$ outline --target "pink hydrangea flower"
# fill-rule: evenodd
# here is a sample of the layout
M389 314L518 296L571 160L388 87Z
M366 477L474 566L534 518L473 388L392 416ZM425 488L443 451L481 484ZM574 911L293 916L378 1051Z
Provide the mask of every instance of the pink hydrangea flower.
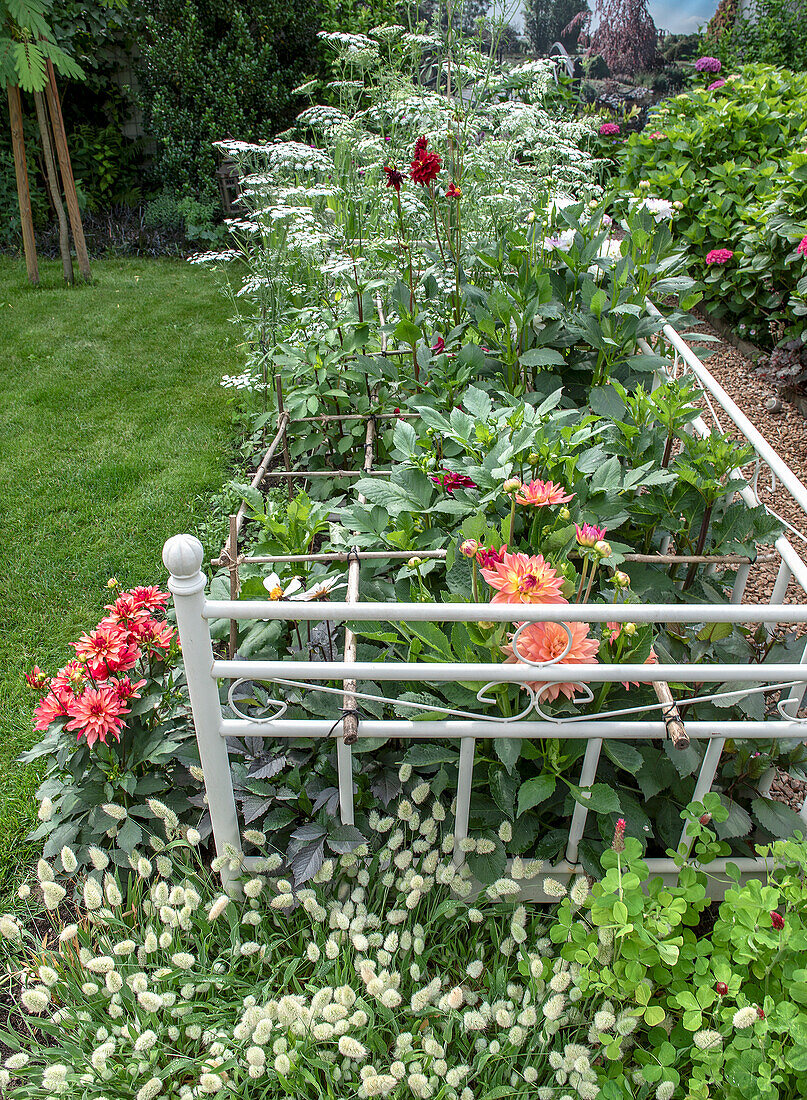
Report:
M657 140L663 139L667 136L662 132L658 131L654 131L649 134L650 139Z
M604 122L599 128L599 134L603 136L612 136L620 134L620 127L618 124L610 122Z
M807 234L802 239L797 247L797 253L803 257L807 258Z
M722 66L720 60L717 58L709 56L704 56L695 61L695 70L699 72L720 73Z
M733 258L734 252L731 250L723 248L712 250L707 254L706 259L706 265L723 265Z
M715 90L721 88L727 83L724 79L720 79L707 86L707 90Z

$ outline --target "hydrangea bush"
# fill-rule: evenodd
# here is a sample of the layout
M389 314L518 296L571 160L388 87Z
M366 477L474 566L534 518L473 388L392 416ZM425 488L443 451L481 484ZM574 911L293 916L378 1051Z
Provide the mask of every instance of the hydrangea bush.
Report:
M679 240L687 240L694 272L699 274L716 315L733 319L740 327L740 334L765 347L774 344L787 334L802 337L807 269L796 247L807 232L804 196L804 147L807 128L807 98L800 75L758 64L745 66L705 89L692 89L653 108L646 131L629 136L617 159L618 191L651 192L674 206L674 231ZM715 58L703 58L696 64L717 62ZM712 74L720 69L704 68Z

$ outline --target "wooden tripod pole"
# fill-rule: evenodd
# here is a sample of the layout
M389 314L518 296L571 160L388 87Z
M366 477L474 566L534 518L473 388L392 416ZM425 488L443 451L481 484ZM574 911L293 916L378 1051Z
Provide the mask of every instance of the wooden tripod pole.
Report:
M59 96L52 62L48 58L47 63L48 82L45 88L61 175L80 274L86 280L90 281L91 273L76 189L74 180Z
M54 158L45 99L41 90L33 93L46 171L46 178L51 198L57 217L59 228L59 239L64 278L71 285L74 281L74 276L67 219L61 197L59 181Z
M19 88L9 83L7 87L13 150L24 250L28 277L31 283L36 285L39 281L39 274L30 198L23 132L22 111Z

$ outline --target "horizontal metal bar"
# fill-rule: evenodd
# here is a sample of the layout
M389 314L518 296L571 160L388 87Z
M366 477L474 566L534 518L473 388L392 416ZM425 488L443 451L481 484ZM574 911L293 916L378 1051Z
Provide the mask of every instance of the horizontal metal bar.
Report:
M288 679L334 680L352 677L354 672L356 680L444 682L507 683L543 682L550 683L617 683L623 681L650 683L654 681L679 682L713 682L732 681L768 683L805 678L804 664L628 664L557 664L540 667L524 664L397 662L359 662L348 664L342 661L236 661L219 660L212 663L211 675L219 678L269 680L277 677Z
M312 423L323 423L339 421L362 421L372 419L378 420L385 419L403 420L412 419L419 419L420 414L396 412L380 413L376 412L371 414L328 414L290 419L289 424Z
M665 337L682 357L701 384L716 400L759 455L775 474L803 511L807 514L807 487L794 473L701 362L686 343L671 325L665 323L662 330ZM662 320L662 315L649 300L647 306L651 315Z
M264 472L263 480L274 478L285 478L290 479L299 478L353 478L391 476L392 470L372 470L368 471L362 470L353 471L337 470L324 470L320 471L302 470L276 470Z
M744 605L715 604L576 604L446 603L367 603L284 601L267 600L236 601L207 600L203 614L206 619L250 619L304 621L460 622L588 622L699 623L703 622L736 623L807 623L807 605L762 604Z
M416 557L423 559L443 559L446 555L446 550L419 551L415 554L411 551L351 551L342 552L330 552L315 554L264 555L260 556L239 555L239 564L310 563L347 562L355 559L359 561L386 560L396 561ZM215 558L210 564L216 565L228 563Z
M358 738L392 737L416 740L434 737L453 739L496 737L531 738L555 738L563 740L575 740L593 737L615 740L667 739L666 724L662 721L586 721L561 725L553 722L524 720L515 722L476 720L426 720L422 721L370 719L359 719ZM225 718L221 725L222 737L268 737L295 738L341 736L340 726L329 719L285 719L257 722ZM706 740L719 737L733 737L782 739L805 736L805 727L800 723L775 719L770 721L687 721L687 732L692 740Z

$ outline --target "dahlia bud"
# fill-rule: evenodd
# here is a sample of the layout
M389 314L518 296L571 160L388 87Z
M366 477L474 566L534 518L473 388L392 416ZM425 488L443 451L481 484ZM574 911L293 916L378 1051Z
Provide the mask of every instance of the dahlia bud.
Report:
M715 987L716 991L719 996L725 996L728 992L728 987L726 983L722 982L717 982Z
M757 1014L760 1019L764 1019L765 1017L765 1013L762 1007L757 1007Z
M475 557L480 545L477 540L471 539L467 539L460 544L460 553L469 558Z
M570 519L571 514L568 508L562 507L560 510L559 515L561 520L566 521Z
M495 628L496 623L492 621L478 621L476 624L478 628L483 630L487 630Z
M636 634L637 628L636 624L632 622L627 622L623 624L623 631L627 636L631 637Z
M700 824L705 826L711 823L712 817L711 813L707 812L700 816L699 820Z
M517 478L508 478L503 482L502 488L505 493L512 493L522 489L522 482Z
M534 211L530 211L526 216L526 220L528 224L533 224L536 219L536 215Z
M773 929L782 930L785 924L784 919L781 914L776 911L771 911L770 916Z
M106 588L111 589L118 587L119 583L116 577L112 577L106 582Z
M541 455L535 452L531 452L528 456L528 463L534 466L541 462Z
M423 564L423 559L416 557L411 557L407 563L407 567L411 569L416 569Z
M612 549L609 543L604 540L600 540L594 544L594 549L598 555L602 558L610 557L612 553Z
M684 205L682 201L677 200L672 203L674 209L678 210L682 210Z
M630 576L623 571L617 570L614 574L612 580L615 585L620 588L626 588L630 587Z

